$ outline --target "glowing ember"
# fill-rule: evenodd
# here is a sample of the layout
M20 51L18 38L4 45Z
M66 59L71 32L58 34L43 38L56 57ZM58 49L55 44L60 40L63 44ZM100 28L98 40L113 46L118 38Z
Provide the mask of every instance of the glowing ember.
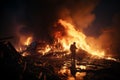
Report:
M117 61L117 59L111 57L108 57L104 59L110 60Z
M104 57L105 53L104 51L96 50L94 48L87 44L86 40L86 36L81 32L80 31L75 29L75 26L61 19L60 18L59 23L65 28L67 35L62 36L62 34L60 37L60 32L59 32L59 36L57 36L58 34L58 32L55 37L56 37L63 46L64 48L64 50L69 50L69 46L74 42L78 43L77 44L77 47L80 49L82 49L93 55L100 57Z
M76 65L76 68L79 68L85 70L86 68L86 66L84 65Z
M58 73L60 74L64 74L71 75L70 69L69 69L65 66L63 66Z
M26 52L25 51L22 55L22 56L26 56L30 54Z
M85 75L86 77L86 72L77 72L75 76L76 76L76 80L84 80Z
M45 46L45 47L37 51L37 52L42 54L43 55L44 55L51 50L51 47L48 45Z

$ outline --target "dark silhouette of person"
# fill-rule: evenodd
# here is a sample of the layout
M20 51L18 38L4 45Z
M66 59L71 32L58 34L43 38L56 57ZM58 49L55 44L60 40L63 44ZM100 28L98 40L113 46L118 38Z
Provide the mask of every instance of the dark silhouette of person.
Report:
M73 53L73 56L76 52L77 47L76 46L76 42L72 42L74 43L70 45L70 50L72 55Z
M76 72L75 61L76 49L77 49L76 44L76 42L72 42L74 43L70 45L71 57L71 67L70 71L71 69L71 74L75 77Z

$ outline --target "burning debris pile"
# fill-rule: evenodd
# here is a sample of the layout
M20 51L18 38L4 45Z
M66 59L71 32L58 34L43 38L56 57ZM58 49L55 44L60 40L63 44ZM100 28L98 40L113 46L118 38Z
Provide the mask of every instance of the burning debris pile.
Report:
M66 54L66 52L61 52L61 54L56 52L49 52L44 55L40 56L41 55L32 55L31 53L31 56L24 56L18 52L16 50L12 44L10 42L6 41L1 41L0 44L0 60L1 68L0 66L1 74L0 78L5 79L10 78L8 79L23 80L28 80L26 79L33 80L70 80L72 79L75 80L73 76L72 74L71 76L71 58L69 55L65 55L63 54ZM117 79L119 78L119 74L120 68L119 70L120 64L120 62L116 61L116 59L113 60L112 58L102 59L89 58L85 57L81 60L78 56L75 57L76 75L76 80L82 79L83 80L89 80L93 79L97 80L102 79L110 79L112 80ZM65 56L60 57L54 56L56 54L58 54L58 56L62 55ZM49 54L50 56L47 55ZM50 55L51 53L52 55Z
M60 19L59 19L57 23L56 22L54 26L53 27L53 31L52 29L51 35L53 39L53 42L51 43L46 41L42 41L38 39L34 39L34 36L32 35L27 36L23 35L23 36L19 34L19 38L20 37L17 45L14 46L16 46L16 50L23 56L32 55L46 56L50 55L54 55L58 57L67 56L65 55L70 55L70 45L74 42L76 42L77 49L77 53L76 55L80 58L82 59L88 57L94 58L105 59L117 61L117 60L106 54L106 50L101 48L98 43L96 46L92 46L96 43L90 42L92 41L88 42L87 40L87 36L81 31L77 29L76 29L74 25L64 20Z
M106 56L105 51L99 48L96 51L95 48L89 45L90 43L86 41L86 36L80 31L75 29L75 26L61 19L60 19L56 25L53 27L58 30L56 30L52 32L52 36L54 40L53 39L54 42L50 44L50 43L45 41L35 40L33 35L31 36L21 36L18 44L15 49L10 42L5 41L1 41L0 44L1 63L3 71L3 72L0 73L6 72L5 73L9 72L10 73L5 75L11 77L11 79L15 78L16 79L24 80L28 79L33 80L68 80L71 78L75 78L79 80L80 78L83 80L83 79L88 80L94 79L99 80L99 78L103 78L108 79L112 78L109 75L112 75L113 80L114 79L119 78L117 70L120 70L118 67L120 66L120 62L118 58L118 60L109 56ZM76 42L77 50L77 51L70 52L70 47L73 42ZM112 73L108 75L109 70L114 72L114 74ZM71 56L72 54L73 53L77 56ZM13 77L13 75L17 76L15 77ZM12 73L11 75L8 74ZM105 73L104 74L104 75L101 74ZM19 73L17 74L14 73Z
M60 78L53 72L55 71L51 69L54 68L48 64L43 63L40 61L39 60L35 61L35 60L31 58L31 59L28 57L26 58L20 55L19 52L16 51L16 50L10 42L6 41L2 41L1 43L0 41L0 63L1 65L0 70L1 76L0 74L0 79L6 79L21 80L29 80L27 79L32 80L51 80L55 79L56 80L60 80Z
M11 2L3 5L3 17L3 22L1 26L0 32L4 34L8 34L8 37L11 33L15 37L13 41L9 41L5 40L12 37L0 39L0 63L1 65L0 70L1 74L0 78L6 79L6 78L18 80L93 80L91 79L98 80L114 80L119 78L120 68L119 70L120 64L120 60L118 55L120 55L120 47L119 28L119 23L120 19L119 15L115 15L115 19L112 24L108 25L109 21L104 24L103 25L104 21L102 22L102 18L99 18L97 13L96 6L101 1L97 0L44 0L36 1L38 0L33 0L28 2L24 1ZM15 5L9 6L15 3ZM106 25L111 27L105 27ZM102 17L104 17L103 14L102 12ZM98 23L100 19L100 24ZM95 24L94 22L95 19Z
M87 37L87 36L84 35L83 32L80 31L75 29L75 26L68 22L61 19L55 24L55 25L53 29L52 35L51 36L53 37L53 41L51 45L49 42L37 40L34 41L33 39L35 38L31 36L30 37L26 37L26 40L24 37L20 37L19 45L16 47L17 51L24 53L23 55L28 54L24 52L30 51L30 49L36 51L33 53L39 53L43 55L50 52L64 52L64 51L68 53L66 54L70 54L69 49L70 45L74 42L76 42L77 43L78 51L82 50L86 51L87 54L91 54L93 56L97 56L103 58L105 55L105 51L103 49L99 48L96 49L95 47L88 45L92 43L86 41Z
M120 68L119 70L120 63L119 59L112 58L112 56L107 56L106 51L99 46L100 45L92 46L95 44L90 41L87 40L87 36L81 31L78 29L76 29L74 25L62 19L59 19L57 23L53 26L53 30L51 32L52 42L46 41L39 39L35 39L34 34L24 35L19 34L19 39L17 44L15 44L15 49L10 42L4 41L4 40L0 42L0 49L2 70L4 70L0 73L6 72L4 73L10 72L7 74L2 74L11 77L11 79L22 80L30 79L31 80L70 80L70 78L75 78L79 80L80 79L90 80L93 79L99 80L99 78L111 79L110 75L112 75L113 80L114 79L119 78L118 74L119 74ZM70 48L73 44L72 45L73 41L76 45L74 43L74 47ZM113 73L115 74L112 73L108 75L109 71L115 72ZM13 77L13 75L15 76L17 77ZM104 74L104 75L101 74L105 73Z

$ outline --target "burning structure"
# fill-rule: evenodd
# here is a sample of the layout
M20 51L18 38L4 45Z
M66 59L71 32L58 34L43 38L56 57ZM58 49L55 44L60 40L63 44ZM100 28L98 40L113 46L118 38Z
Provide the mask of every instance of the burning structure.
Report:
M22 66L24 67L20 70L22 71L23 69L23 74L21 71L17 77L18 78L20 78L20 74L21 74L22 78L20 79L28 79L28 75L32 75L34 79L43 80L50 78L51 78L51 80L54 78L57 80L66 80L73 76L79 79L84 79L82 78L87 74L89 75L85 78L87 79L91 76L90 74L94 73L92 74L99 73L101 76L101 70L103 74L104 73L109 73L105 70L109 70L116 71L115 67L117 69L120 64L119 63L119 58L118 60L109 56L106 56L105 51L101 49L94 50L96 49L90 45L89 46L90 43L86 41L86 36L80 31L75 29L74 25L71 24L64 20L60 19L56 25L53 27L55 27L52 33L53 41L51 44L47 42L38 40L34 40L34 37L31 36L27 37L22 37L21 36L19 45L16 48L16 50L12 48L10 43L6 44L3 43L5 42L1 42L1 46L1 51L2 49L6 49L10 47L10 51L14 51L9 53L2 51L2 53L10 54L13 53L22 57L17 59L23 62L24 63L20 63L20 66ZM71 55L70 48L71 43L75 41L76 43L76 45L78 50L73 52L73 53L78 56L72 56L73 57L71 61ZM102 75L102 79L103 78L109 79L109 75L105 76ZM30 68L34 65L34 69ZM96 78L94 74L95 80L100 78ZM119 72L118 73L114 72L117 76ZM19 61L15 62L18 64L19 64ZM84 76L80 77L79 74ZM115 78L115 76L111 77L114 78ZM6 46L4 47L2 47L2 46ZM15 57L16 59L17 57L17 56ZM113 66L115 66L114 67L110 67ZM110 64L105 64L108 63ZM36 69L38 70L33 70ZM27 70L27 74L26 72Z
M39 49L43 47L44 47L44 49L42 53L43 54L44 54L50 51L61 51L59 50L64 51L68 51L68 55L70 53L69 50L71 48L69 48L71 44L75 41L77 43L77 47L80 49L81 49L94 56L97 56L103 58L105 55L105 51L101 49L97 49L97 50L93 47L88 44L90 43L86 41L86 37L83 33L78 30L76 30L74 26L71 24L65 21L60 19L57 24L58 25L53 26L57 29L59 30L55 30L52 35L54 40L55 41L51 44L50 44L47 42L40 42L38 39L38 42L34 42L34 40L32 43L32 38L34 37L27 37L25 41L24 39L21 43L21 38L20 41L21 46L20 47L19 45L17 50L19 51L24 47L26 46L26 48L33 47L37 48L38 52L41 52L39 51L43 49ZM41 44L39 43L42 43L42 46L40 46ZM35 46L39 45L38 46L38 47Z
M84 1L82 0L55 0L49 1L50 0L45 0L40 2L34 1L30 1L30 3L23 2L19 3L20 8L18 12L19 13L23 10L23 14L17 14L13 19L12 17L11 26L16 30L12 31L9 31L15 34L15 38L12 42L14 46L8 41L4 40L5 39L0 39L0 56L3 72L7 73L8 68L12 69L13 71L14 72L10 71L10 73L18 72L18 74L12 74L16 76L16 79L24 80L29 79L29 76L31 76L31 80L66 80L74 80L76 76L76 80L83 80L83 79L87 80L96 79L94 80L105 79L109 79L113 80L119 78L118 74L120 64L119 57L116 57L116 55L119 56L119 46L117 46L119 43L119 36L117 35L119 31L118 27L113 28L115 27L105 28L101 29L98 25L96 30L95 26L94 27L93 23L96 17L94 12L93 12L96 6L97 4L98 6L99 1L93 0L89 1L89 0ZM76 42L77 49L71 59L70 45L74 42ZM97 33L91 34L90 30L91 31L94 31L95 29ZM22 3L24 3L24 10L21 6ZM117 15L117 19L115 16L115 20L118 19L118 20L114 22L120 21L119 20ZM113 39L111 35L111 34L116 37ZM76 73L71 75L72 71ZM119 25L115 22L115 26ZM109 71L111 71L114 73L109 73ZM10 75L12 80L13 76L11 75ZM33 5L34 2L37 5ZM38 9L36 10L32 9L34 8ZM26 15L26 19L24 19L25 17ZM14 63L13 65L10 63ZM6 75L9 76L9 74ZM14 67L17 66L16 68Z
M35 49L30 47L34 47L33 43L29 44L25 49L25 50L21 52L17 51L16 50L10 42L6 41L1 41L0 44L0 50L1 72L2 76L0 78L2 78L7 79L9 76L9 79L26 80L26 79L35 80L72 80L70 79L77 80L81 79L84 80L91 80L92 78L98 80L101 78L102 79L111 79L111 80L120 78L119 77L119 74L118 69L119 71L120 64L119 60L109 57L108 58L104 57L100 58L102 57L97 56L97 58L95 57L90 58L92 56L90 55L88 56L89 58L86 57L85 56L80 59L79 58L81 57L77 56L73 56L72 61L71 60L71 54L66 54L69 52L60 51L56 50L45 52L44 50L44 54L40 55L40 53L35 50L37 49L35 46ZM79 54L76 53L80 53L80 52L75 53L73 54L79 55ZM34 55L34 54L38 54L39 55ZM108 75L112 75L112 77L110 76ZM88 53L86 52L85 52L86 54ZM112 73L109 72L114 72ZM27 54L29 55L26 55ZM100 59L97 59L98 58Z

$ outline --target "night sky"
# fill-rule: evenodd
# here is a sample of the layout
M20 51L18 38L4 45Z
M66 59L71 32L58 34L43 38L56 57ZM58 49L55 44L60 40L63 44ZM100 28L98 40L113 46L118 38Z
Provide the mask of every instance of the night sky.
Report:
M119 35L120 31L119 25L120 17L120 1L118 0L28 0L30 1L22 0L12 0L6 1L2 0L0 3L1 14L0 15L0 38L4 37L13 36L15 37L17 32L26 35L30 33L34 33L34 36L37 38L47 39L52 40L50 35L51 33L52 27L56 21L60 18L66 20L69 18L73 21L76 26L77 27L84 32L87 36L99 38L101 36L102 36L107 33L108 35L109 33L109 41L111 41L113 42L109 45L116 45L113 47L117 48L118 51L120 51L119 47L120 43L120 39ZM114 40L113 38L114 35ZM111 35L112 33L112 37Z
M99 4L98 4L94 10L95 16L96 14L96 19L94 20L93 25L89 27L89 28L87 31L89 31L92 35L96 35L100 34L100 31L99 30L103 28L110 27L114 24L113 20L115 17L116 15L117 17L120 16L120 1L118 0L101 0ZM92 31L90 28L94 28ZM97 34L94 34L95 33ZM89 30L90 29L90 30L90 31Z
M20 0L4 1L5 0L1 1L1 16L0 14L1 19L1 23L0 36L9 36L9 33L14 30L13 27L14 24L22 24L29 25L31 28L32 29L33 27L38 28L38 25L40 29L40 25L47 26L51 25L52 23L53 22L58 19L57 12L61 7L65 6L69 8L73 6L78 2L81 1L86 1L86 3L90 1L88 0L31 0L28 2L24 0ZM119 15L120 10L119 6L120 2L119 0L99 0L99 2L98 3L95 7L95 8L92 12L94 13L96 17L92 24L86 31L87 32L89 32L89 35L98 35L99 33L99 29L104 28L102 27L107 27L111 26L113 22L112 23L113 18L115 15ZM98 1L98 0L90 0L93 1ZM73 2L74 2L74 4L70 4ZM46 23L47 21L48 25L44 23ZM91 31L91 28L95 28L93 29ZM37 27L35 27L36 25Z

